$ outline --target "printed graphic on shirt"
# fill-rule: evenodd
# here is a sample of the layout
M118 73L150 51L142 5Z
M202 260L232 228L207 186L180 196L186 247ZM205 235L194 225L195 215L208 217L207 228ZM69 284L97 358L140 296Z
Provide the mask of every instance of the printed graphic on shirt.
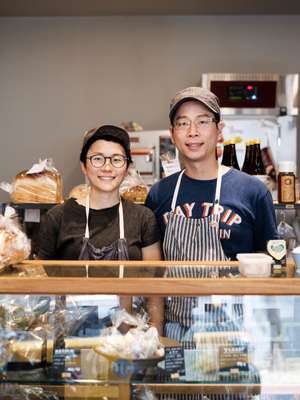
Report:
M214 203L204 202L198 206L195 202L190 203L186 203L182 205L177 205L174 211L175 215L180 215L187 218L200 218L206 218L214 213ZM218 205L215 212L219 213L220 217L220 226L223 226L219 230L219 237L226 240L230 239L231 235L231 228L235 225L241 224L242 220L241 216L237 213L229 208L224 209L223 205ZM163 220L165 225L167 224L169 215L169 211L163 214ZM200 206L200 210L196 208Z

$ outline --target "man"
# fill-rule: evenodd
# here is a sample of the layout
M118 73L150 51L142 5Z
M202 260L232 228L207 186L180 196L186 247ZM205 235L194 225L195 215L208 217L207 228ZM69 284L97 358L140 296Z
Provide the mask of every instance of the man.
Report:
M267 240L277 238L275 214L271 195L265 185L256 178L237 170L219 165L216 159L216 145L222 138L222 123L218 98L212 92L200 87L189 87L177 93L171 101L169 115L171 124L170 129L172 140L178 150L181 162L184 166L183 170L163 179L152 187L146 201L146 205L153 210L158 220L162 235L164 256L166 260L219 260L236 259L236 253L243 253L265 251ZM178 340L182 340L192 323L192 310L195 306L194 299L184 298L177 298L168 303L165 315L166 321L165 334ZM168 272L172 276L196 277L198 271L177 267Z
M254 177L234 169L218 165L216 158L216 146L222 135L223 122L221 118L218 99L212 92L200 87L191 87L181 91L172 99L170 107L171 138L177 149L185 169L180 173L173 174L157 183L152 187L145 204L154 211L159 222L164 242L163 246L166 259L198 260L203 259L221 260L226 259L236 259L236 253L265 251L267 240L277 237L275 213L271 195L264 184Z

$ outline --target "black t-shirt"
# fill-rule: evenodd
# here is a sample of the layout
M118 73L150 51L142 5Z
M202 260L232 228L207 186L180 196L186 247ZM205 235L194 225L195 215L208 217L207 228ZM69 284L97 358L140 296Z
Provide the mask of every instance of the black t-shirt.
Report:
M39 248L38 259L56 259L73 260L78 259L80 252L85 231L86 220L85 207L79 204L72 198L61 205L56 206L50 210L42 219L39 237ZM126 200L122 200L123 208L125 237L127 242L129 255L129 260L142 260L142 248L149 246L160 240L159 231L155 217L151 210L142 205L135 204ZM98 248L109 245L119 238L119 204L109 208L98 210L90 209L89 216L89 222L90 240L93 245Z

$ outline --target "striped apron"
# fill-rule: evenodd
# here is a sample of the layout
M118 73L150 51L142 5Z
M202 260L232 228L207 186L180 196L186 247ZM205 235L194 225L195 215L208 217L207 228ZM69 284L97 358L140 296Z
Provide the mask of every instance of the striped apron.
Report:
M221 261L226 259L219 237L219 206L222 178L222 170L220 166L218 172L214 204L211 215L207 217L197 219L187 218L181 215L175 215L176 203L184 170L180 174L177 181L174 192L171 205L171 210L168 217L163 245L164 256L166 260L178 260L182 261L197 260ZM165 321L165 335L183 343L184 348L194 348L191 326L192 326L192 311L197 305L197 298L193 297L178 297L169 297L166 304ZM198 278L203 277L203 269L199 266L173 266L167 269L166 275L169 277L184 278Z

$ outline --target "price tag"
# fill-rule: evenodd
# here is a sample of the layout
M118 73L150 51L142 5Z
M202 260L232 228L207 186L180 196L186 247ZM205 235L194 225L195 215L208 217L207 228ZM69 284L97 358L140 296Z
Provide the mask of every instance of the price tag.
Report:
M165 347L165 371L168 372L172 373L176 372L180 375L185 375L184 349L180 346L176 346L172 347Z
M168 160L169 161L164 160L160 161L162 162L162 167L166 177L170 175L179 171L180 171L180 164L178 158L174 158L176 159Z
M230 345L226 346L219 346L219 361L220 369L224 369L237 368L241 370L248 370L248 364L249 360L248 353L248 345Z
M40 221L40 210L38 209L25 209L24 216L24 222L30 222L39 223Z

